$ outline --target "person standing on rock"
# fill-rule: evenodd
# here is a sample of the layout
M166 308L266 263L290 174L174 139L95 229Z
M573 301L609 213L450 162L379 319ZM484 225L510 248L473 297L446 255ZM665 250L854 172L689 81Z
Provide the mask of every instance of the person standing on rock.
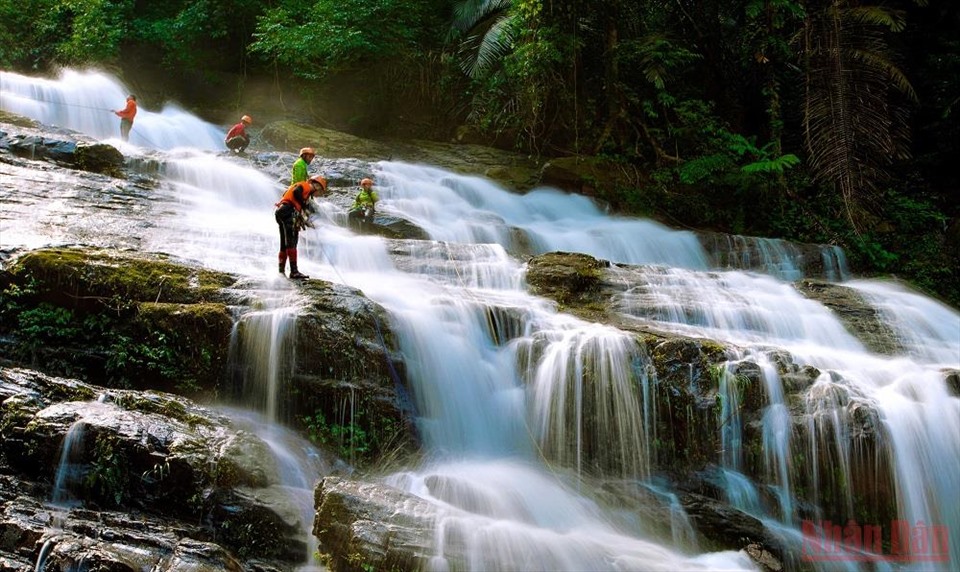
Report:
M120 129L121 139L124 141L128 141L130 132L132 128L133 122L138 110L137 105L137 99L135 95L131 94L126 97L126 107L122 110L115 110L114 113L121 118Z
M370 178L363 178L360 183L360 190L348 214L348 224L353 228L362 230L372 228L376 204L379 198L376 192L372 190L373 182Z
M226 134L224 142L227 148L236 153L243 153L250 143L250 138L246 131L246 127L252 124L252 118L248 115L243 115L239 123L233 126Z
M310 226L307 218L310 213L314 212L315 208L312 197L327 194L327 180L321 176L317 175L305 181L298 182L290 186L276 205L275 218L279 228L280 238L280 246L278 258L279 272L285 276L287 260L290 264L290 270L289 279L305 279L309 277L299 272L297 248L299 236L299 231Z
M312 161L316 155L315 150L311 147L305 147L300 150L298 158L293 165L291 184L295 184L308 179L308 166Z

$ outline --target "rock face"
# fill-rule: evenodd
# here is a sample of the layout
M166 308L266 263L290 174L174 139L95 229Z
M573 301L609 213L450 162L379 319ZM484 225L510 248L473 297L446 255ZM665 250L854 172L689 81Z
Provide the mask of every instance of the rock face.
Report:
M111 146L87 139L75 133L64 133L58 136L40 132L31 133L32 130L28 128L26 133L9 134L0 130L0 150L7 150L18 156L34 159L49 159L76 169L111 175L119 175L125 160L120 151ZM30 124L21 123L30 128Z
M386 485L354 481L333 477L326 477L317 489L316 502L317 515L314 526L314 533L328 555L327 565L334 571L393 570L420 570L425 568L431 556L432 537L436 510L434 506L419 498Z
M174 562L193 562L202 569L241 570L238 559L296 563L306 560L303 513L283 507L293 502L279 476L277 459L263 440L237 427L228 416L175 396L160 393L105 389L68 379L53 378L27 370L0 367L0 466L7 482L0 497L3 515L0 556L27 554L34 563L44 549L48 565L65 569L85 558L116 570L175 569ZM44 498L54 500L54 506L40 505ZM58 528L51 529L51 517L60 520ZM85 510L69 508L79 504L82 500Z
M192 396L230 398L243 402L251 373L242 366L244 339L259 335L244 311L260 304L251 292L255 285L238 283L236 277L181 264L160 255L123 253L77 248L35 250L13 261L7 275L9 284L0 297L1 330L11 356L55 375L77 375L102 385L173 391ZM312 425L316 438L333 440L334 435L341 430L339 405L345 398L353 401L354 417L347 422L364 432L363 457L350 460L360 462L376 459L382 447L411 447L415 441L409 416L402 359L390 349L395 346L385 313L356 290L313 280L299 290L306 300L296 319L294 339L290 340L296 359L280 390L278 416L296 427Z
M161 256L77 248L57 248L29 252L9 265L8 286L0 294L0 313L5 319L0 331L6 335L9 352L23 364L43 365L47 372L63 375L79 375L106 385L177 390L192 394L215 394L223 375L233 318L227 306L229 298L224 289L236 281L232 276L179 264Z
M889 326L883 322L876 310L868 305L856 290L842 285L817 280L805 279L797 282L797 287L805 296L818 301L833 311L841 320L850 332L863 342L868 349L880 354L891 355L900 352L904 349Z

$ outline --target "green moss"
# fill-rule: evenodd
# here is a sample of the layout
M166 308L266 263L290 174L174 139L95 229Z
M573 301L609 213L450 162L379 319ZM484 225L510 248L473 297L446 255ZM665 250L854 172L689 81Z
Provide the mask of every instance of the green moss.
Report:
M197 414L190 412L183 403L175 399L148 392L122 392L114 397L115 403L123 409L156 414L185 423L191 426L204 425L212 425L208 420Z
M225 363L233 317L224 302L223 288L233 284L234 277L170 262L161 255L136 255L88 249L59 248L33 251L17 260L11 267L12 280L0 295L0 332L10 336L12 359L50 374L83 378L108 387L156 388L194 395L201 391L214 392Z
M164 260L162 255L134 255L90 249L53 248L33 251L19 259L11 268L11 273L18 278L31 277L35 282L38 295L62 306L79 306L91 301L118 308L130 303L142 301L191 303L222 299L222 289L234 283L234 278L227 274L189 267Z

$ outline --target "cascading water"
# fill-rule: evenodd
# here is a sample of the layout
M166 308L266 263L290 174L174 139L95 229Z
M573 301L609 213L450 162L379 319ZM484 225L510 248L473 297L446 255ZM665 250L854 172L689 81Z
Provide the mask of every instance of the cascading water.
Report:
M607 216L586 199L542 188L520 197L484 179L457 175L432 167L386 162L373 165L383 212L405 218L427 231L431 241L396 241L389 252L382 238L356 236L342 227L342 210L325 203L321 225L301 238L301 268L307 273L356 287L387 309L409 371L421 433L432 460L421 469L394 474L388 481L439 506L433 569L727 569L752 567L744 555L728 552L692 555L689 547L614 526L585 483L542 462L544 452L576 469L584 449L606 447L607 462L625 478L644 479L653 461L647 446L655 423L648 363L622 332L557 313L554 305L525 292L522 263L507 252L575 251L631 266L609 270L625 288L612 304L624 319L680 335L717 340L743 349L730 363L751 359L764 367L763 459L766 482L754 483L745 475L740 446L743 430L733 387L724 388L717 428L724 446L718 478L732 505L755 515L798 546L804 539L797 525L796 483L801 480L817 491L833 491L839 513L856 502L852 491L872 462L889 462L899 519L945 526L952 536L960 532L960 399L949 394L942 369L960 369L960 314L917 295L870 281L851 282L896 330L905 351L892 357L872 354L847 331L834 314L777 277L714 269L695 236L647 221ZM274 276L276 230L271 209L282 185L243 162L196 152L163 156L166 202L143 239L144 248L173 251L214 268L257 277ZM788 352L797 365L821 372L799 404L810 432L806 440L793 439L797 413L768 357L771 350ZM843 412L872 412L877 430L868 452L841 445L852 418ZM837 460L837 478L810 462L811 475L794 474L800 457L821 457ZM764 512L758 490L775 487L779 515ZM842 254L824 250L827 272L844 279ZM960 543L953 542L945 569L960 569ZM183 137L176 144L209 150L205 141ZM454 546L467 546L467 562L454 562ZM777 263L775 274L794 276L796 267ZM274 316L263 329L279 340Z
M173 104L168 104L159 112L149 110L144 106L142 97L130 136L128 145L119 140L119 119L112 111L124 108L126 96L132 92L105 73L64 70L57 79L39 79L5 71L0 72L0 109L36 119L42 123L74 130L95 138L107 140L127 152L134 146L151 149L172 149L180 145L209 150L226 150L223 142L224 132L222 128L203 121Z
M70 487L78 483L83 465L79 462L79 458L82 453L83 436L86 425L84 419L79 419L71 425L66 434L61 449L60 457L54 480L54 486L51 498L51 503L56 506L67 508L79 504L70 491Z

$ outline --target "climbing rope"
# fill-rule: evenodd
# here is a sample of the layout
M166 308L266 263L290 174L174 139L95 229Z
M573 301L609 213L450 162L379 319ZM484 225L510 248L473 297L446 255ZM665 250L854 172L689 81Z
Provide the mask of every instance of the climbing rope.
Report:
M34 101L46 103L59 106L70 107L100 111L108 111L112 113L116 110L109 108L99 107L77 104L68 103L44 98L23 96L18 94L17 97ZM131 129L130 135L131 137L135 136L145 141L147 145L156 149L160 149L161 147L152 141L139 130L135 131Z

